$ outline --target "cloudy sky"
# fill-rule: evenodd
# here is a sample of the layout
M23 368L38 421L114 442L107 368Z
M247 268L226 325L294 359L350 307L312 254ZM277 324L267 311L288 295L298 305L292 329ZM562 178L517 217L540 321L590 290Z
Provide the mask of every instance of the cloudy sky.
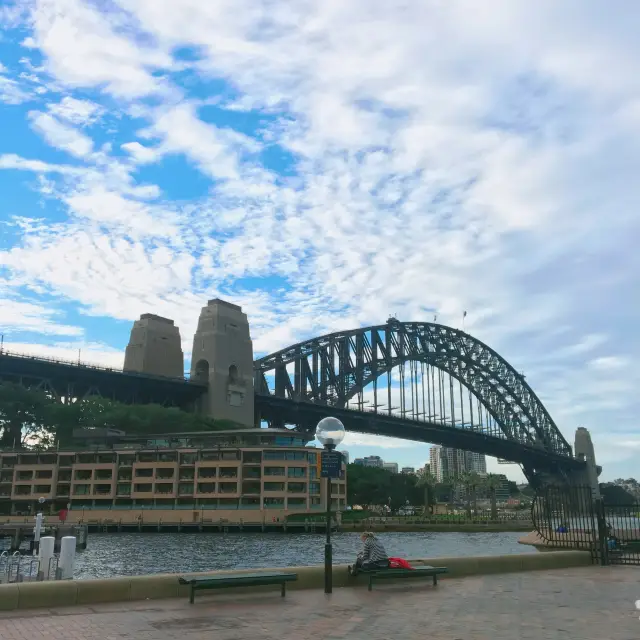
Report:
M591 429L604 478L640 475L639 387L640 326L640 183L635 176L640 166L640 5L626 3L615 11L591 0L484 0L338 0L283 2L272 0L2 0L0 4L0 328L6 346L18 351L63 355L121 366L131 322L146 311L170 317L180 326L187 355L201 305L216 295L242 305L251 320L256 356L326 332L384 322L391 313L403 320L432 320L459 327L463 310L468 310L465 328L522 370L570 442L577 425ZM405 464L423 464L429 447L357 436L349 440L352 456L371 453Z

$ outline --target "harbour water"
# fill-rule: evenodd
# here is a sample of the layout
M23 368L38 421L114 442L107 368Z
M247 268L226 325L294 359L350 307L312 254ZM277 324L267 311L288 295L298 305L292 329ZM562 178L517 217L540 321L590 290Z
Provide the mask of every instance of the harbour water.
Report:
M120 534L91 534L87 549L76 556L75 579L106 578L116 576L207 571L233 569L315 565L323 564L324 538L322 534L237 533L231 534L157 534L124 533ZM538 553L534 548L518 544L522 532L475 533L433 532L401 533L380 533L388 555L407 558L496 555L520 553ZM359 533L342 532L332 535L334 563L352 563L360 547Z

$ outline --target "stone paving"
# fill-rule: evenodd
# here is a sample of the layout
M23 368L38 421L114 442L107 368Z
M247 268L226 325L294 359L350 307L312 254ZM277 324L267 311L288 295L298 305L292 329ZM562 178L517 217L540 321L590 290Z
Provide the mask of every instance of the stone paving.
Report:
M0 614L0 640L7 640L241 640L245 639L312 640L328 639L405 640L530 640L638 640L640 636L640 611L635 609L635 601L640 599L640 567L619 566L544 571L444 580L435 588L428 584L375 585L373 593L363 589L338 589L329 597L318 591L290 591L283 600L276 587L272 593L233 595L232 591L197 594L196 605L190 606L186 600L149 601Z

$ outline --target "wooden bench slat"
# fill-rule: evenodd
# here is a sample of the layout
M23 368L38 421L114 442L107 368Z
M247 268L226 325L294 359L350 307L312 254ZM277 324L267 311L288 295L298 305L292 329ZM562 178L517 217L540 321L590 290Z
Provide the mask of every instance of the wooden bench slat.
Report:
M191 577L179 577L179 585L190 585L190 604L194 603L195 590L215 589L238 586L257 586L278 584L281 585L281 594L283 598L286 593L286 582L297 580L297 574L293 573L272 573L246 574L229 574L213 576Z
M368 590L371 591L375 579L410 578L414 579L419 578L432 577L434 586L437 585L437 576L449 572L446 567L423 566L410 569L388 569L376 571L369 573L369 579Z

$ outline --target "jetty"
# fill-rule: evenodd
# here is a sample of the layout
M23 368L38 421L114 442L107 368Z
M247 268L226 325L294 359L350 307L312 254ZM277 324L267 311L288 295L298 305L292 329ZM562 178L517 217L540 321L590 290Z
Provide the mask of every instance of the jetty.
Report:
M13 552L21 550L25 542L29 544L30 550L33 550L34 536L34 531L35 527L33 522L27 523L0 523L0 539L6 539L10 540L7 550ZM71 536L76 538L76 550L86 550L88 534L88 526L85 524L61 524L44 525L42 529L41 536L51 536L55 538L55 550L59 551L62 537Z

